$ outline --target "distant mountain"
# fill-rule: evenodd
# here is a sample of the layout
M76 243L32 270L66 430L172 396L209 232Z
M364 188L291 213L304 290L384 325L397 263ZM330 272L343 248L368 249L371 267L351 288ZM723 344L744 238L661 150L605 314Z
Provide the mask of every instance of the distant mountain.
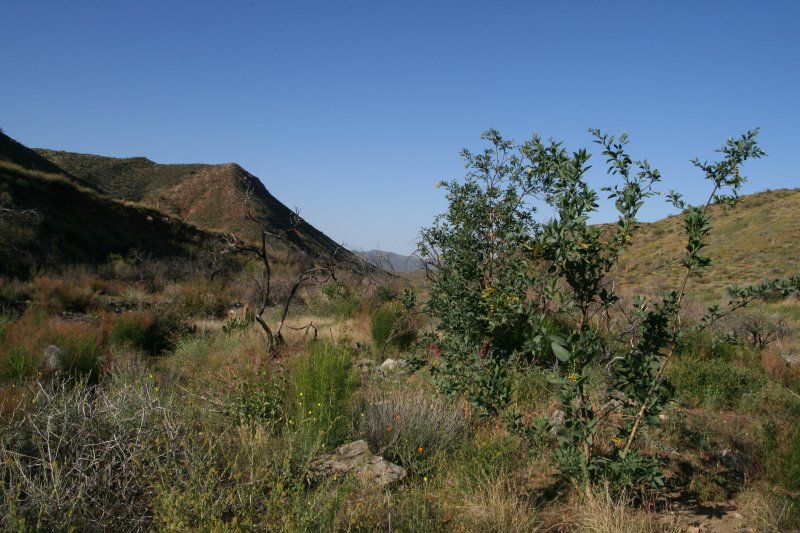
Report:
M418 257L402 255L391 252L376 250L368 251L354 251L355 254L371 264L389 272L413 272L423 269L424 263Z
M302 220L293 226L294 213L270 193L260 180L235 163L219 164L158 164L144 157L119 158L35 148L37 154L79 180L89 183L105 194L120 199L144 204L203 229L235 234L252 241L260 240L260 233L254 223L245 218L245 209L242 199L244 193L250 191L252 200L251 211L264 225L270 233L284 234L290 245L288 251L284 240L271 238L270 245L291 255L307 256L311 261L334 256L341 261L355 260L353 255L310 224Z

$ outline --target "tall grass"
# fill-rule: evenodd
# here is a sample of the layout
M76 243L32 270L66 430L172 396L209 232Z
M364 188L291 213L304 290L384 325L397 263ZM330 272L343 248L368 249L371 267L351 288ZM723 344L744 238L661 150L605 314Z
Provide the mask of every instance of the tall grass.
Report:
M29 310L16 321L6 324L4 336L0 341L0 377L5 381L17 381L27 379L43 369L43 353L46 347L53 345L58 346L58 369L64 375L74 377L84 377L92 381L97 381L103 357L104 341L102 333L94 324L77 321L69 321L49 317L45 311Z
M668 372L668 378L675 388L678 399L689 405L700 405L716 409L731 409L739 406L742 398L752 394L764 386L767 380L763 372L753 369L743 367L722 359L705 359L695 360L685 356L675 360Z
M303 428L311 435L322 435L322 441L326 447L332 447L342 443L352 432L352 395L357 383L351 354L345 345L333 345L321 342L312 344L308 352L300 355L294 360L290 362L288 368L287 401L291 415L288 423L293 426Z
M572 519L575 531L585 533L622 533L671 532L678 533L683 531L675 518L667 521L661 521L655 516L633 507L631 502L623 496L615 498L607 488L600 488L590 497L584 498L573 507Z

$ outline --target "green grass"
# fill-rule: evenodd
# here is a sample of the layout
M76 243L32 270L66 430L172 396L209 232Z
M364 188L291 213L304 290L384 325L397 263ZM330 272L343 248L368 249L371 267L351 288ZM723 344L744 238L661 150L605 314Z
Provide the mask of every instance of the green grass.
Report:
M696 359L685 356L677 359L671 365L667 374L669 380L675 389L677 398L686 404L703 406L714 409L729 409L738 407L742 398L757 391L766 384L767 379L762 371L742 367L723 359Z
M287 400L291 417L288 423L296 427L305 428L313 435L322 434L325 447L332 447L342 443L352 432L352 406L351 397L357 385L352 358L346 347L321 342L313 344L307 353L301 355L291 362L288 369Z

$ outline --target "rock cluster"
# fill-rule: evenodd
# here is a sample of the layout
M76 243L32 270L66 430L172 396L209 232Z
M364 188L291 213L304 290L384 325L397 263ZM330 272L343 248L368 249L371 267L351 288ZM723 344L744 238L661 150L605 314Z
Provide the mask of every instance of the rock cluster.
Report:
M360 483L367 486L380 488L405 478L407 474L405 469L386 460L382 457L371 453L366 440L359 440L342 445L331 454L324 455L314 460L311 465L312 478L317 479L333 476L339 478L352 473Z

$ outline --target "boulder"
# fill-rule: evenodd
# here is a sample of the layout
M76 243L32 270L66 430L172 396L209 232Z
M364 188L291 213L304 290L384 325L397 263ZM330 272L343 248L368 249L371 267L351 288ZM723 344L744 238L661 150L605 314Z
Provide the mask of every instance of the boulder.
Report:
M406 365L405 361L388 358L380 365L380 371L384 373L391 373L399 371L405 368Z
M53 372L59 370L60 362L63 356L63 351L60 347L51 344L44 349L42 355L42 367L45 372Z
M339 478L352 473L359 482L365 486L380 488L405 478L407 474L405 469L386 460L382 457L372 454L365 440L359 440L342 445L331 454L321 456L313 461L310 468L312 480L332 476Z
M564 411L556 409L552 412L549 418L549 424L551 433L555 435L559 433L564 428L566 415Z

